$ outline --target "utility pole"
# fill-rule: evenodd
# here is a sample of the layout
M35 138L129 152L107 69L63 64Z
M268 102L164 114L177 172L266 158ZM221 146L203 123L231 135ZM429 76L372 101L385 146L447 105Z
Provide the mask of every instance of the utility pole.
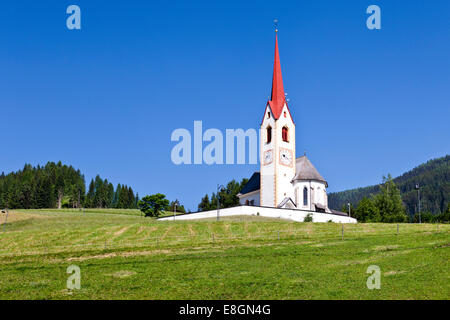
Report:
M81 189L77 190L79 191L78 194L78 203L77 205L79 209L80 212L81 210Z
M174 221L176 217L176 208L179 203L178 199L176 199L174 203Z
M348 203L349 217L351 217L351 205L352 204Z
M419 219L419 223L421 223L421 210L420 193L420 187L419 183L416 183L415 189L417 190L418 204L418 209Z
M220 212L219 214L220 208L220 191L224 189L224 186L219 184L217 186L217 221L221 220L220 219Z

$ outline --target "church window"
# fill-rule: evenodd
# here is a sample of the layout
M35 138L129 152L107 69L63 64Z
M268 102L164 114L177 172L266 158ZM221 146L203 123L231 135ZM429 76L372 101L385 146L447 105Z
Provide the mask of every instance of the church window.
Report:
M308 205L308 192L307 187L304 187L303 192L303 205L306 206Z
M245 203L248 207L249 204L249 202L248 198L245 202Z
M286 111L284 111L284 112L284 116L286 119L287 115Z
M270 116L270 112L267 113L267 117L269 120Z
M270 143L272 138L272 129L269 125L267 128L267 143Z
M282 130L282 140L286 142L289 142L288 129L287 127L283 127Z

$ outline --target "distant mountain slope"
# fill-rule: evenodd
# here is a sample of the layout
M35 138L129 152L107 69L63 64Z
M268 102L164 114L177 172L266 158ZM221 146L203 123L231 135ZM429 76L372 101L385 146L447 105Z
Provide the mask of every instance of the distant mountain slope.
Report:
M416 182L420 184L421 205L421 212L441 213L445 210L450 200L450 154L444 157L431 160L413 169L394 179L394 181L400 190L408 213L412 215L416 212L417 200L417 192L415 189ZM349 202L355 205L365 196L368 197L372 194L376 194L379 190L379 186L375 185L362 188L353 189L334 193L330 193L328 199L330 208L339 210L345 204Z

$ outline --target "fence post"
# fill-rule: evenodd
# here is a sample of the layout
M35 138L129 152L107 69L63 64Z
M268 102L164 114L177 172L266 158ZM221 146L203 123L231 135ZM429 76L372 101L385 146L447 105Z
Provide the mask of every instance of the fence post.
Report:
M104 250L105 249L106 251L107 247L107 240L105 240Z
M397 236L399 233L399 224L397 222Z
M342 224L342 242L344 239L344 224Z
M280 231L278 231L278 240L280 240Z
M212 240L214 244L215 241L214 232L212 235Z
M5 232L5 230L7 222L9 211L8 209L4 210L6 211L6 215L4 224L3 225L3 232Z

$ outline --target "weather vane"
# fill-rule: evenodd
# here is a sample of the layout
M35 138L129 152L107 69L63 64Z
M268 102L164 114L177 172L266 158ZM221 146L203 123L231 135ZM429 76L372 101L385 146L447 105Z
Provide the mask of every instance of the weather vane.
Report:
M274 19L274 22L275 32L278 32L278 19Z

